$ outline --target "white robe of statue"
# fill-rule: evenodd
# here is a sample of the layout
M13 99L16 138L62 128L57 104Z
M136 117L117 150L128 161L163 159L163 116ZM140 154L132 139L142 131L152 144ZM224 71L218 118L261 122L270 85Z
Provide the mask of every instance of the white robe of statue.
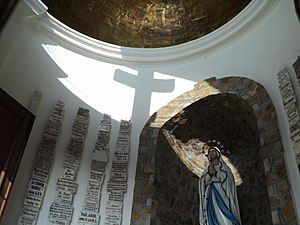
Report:
M202 175L199 180L199 198L200 196L199 215L200 225L241 225L238 201L235 183L233 174L228 166L221 157L221 153L217 147L211 147L208 152L208 157L210 164L208 168L204 170Z

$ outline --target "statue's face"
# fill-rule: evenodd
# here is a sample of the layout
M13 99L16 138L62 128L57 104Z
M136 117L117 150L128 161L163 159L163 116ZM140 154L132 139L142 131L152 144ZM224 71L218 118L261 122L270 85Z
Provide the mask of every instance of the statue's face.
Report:
M212 160L217 158L218 157L218 153L217 152L214 148L210 148L209 151L209 156L211 160L212 158Z

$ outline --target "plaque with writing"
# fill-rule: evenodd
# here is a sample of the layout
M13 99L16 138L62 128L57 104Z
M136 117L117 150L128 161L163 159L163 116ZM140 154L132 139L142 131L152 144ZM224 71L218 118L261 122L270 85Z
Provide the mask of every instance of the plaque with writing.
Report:
M41 197L33 196L28 194L25 196L24 205L37 208L40 208L43 198Z
M99 211L99 207L100 203L99 201L92 201L85 199L83 207L86 211L87 210L97 212Z
M109 192L109 198L108 200L113 202L115 201L122 202L124 197L124 193L120 191L113 191Z
M80 161L74 157L70 155L66 155L64 159L64 161L63 166L66 167L72 168L76 170L77 172L77 168L78 169L80 165Z
M71 221L73 211L73 207L69 205L55 202L50 206L49 216L47 217L49 218L61 220Z
M27 192L28 195L31 195L37 197L43 197L45 188L46 187L46 183L37 180L31 179L30 182Z
M76 176L76 169L74 168L67 167L63 167L62 178L70 180L75 180Z
M31 219L27 218L22 215L19 219L18 221L18 225L36 225L36 221L35 219Z
M70 222L65 220L60 220L56 219L48 218L48 222L47 225L70 225Z
M25 206L27 205L23 206L23 208L22 217L27 218L34 220L36 220L38 216L39 210L39 208L32 207L30 206Z
M61 203L63 204L72 205L73 201L73 193L68 191L61 190L57 190L56 193L56 197L55 202Z
M65 191L73 193L77 192L76 191L77 183L74 181L69 180L65 179L58 179L57 182L56 189L58 190Z
M90 212L81 211L80 214L79 221L78 219L80 225L81 224L85 224L98 225L100 216L99 215L98 213Z
M108 151L94 150L93 149L92 156L92 160L106 162L108 161Z
M104 179L105 173L93 170L90 170L90 174L89 181L97 183L100 185L102 185Z
M107 125L100 124L99 130L102 131L109 132L110 131L110 127L111 126Z
M120 225L122 220L122 215L118 214L108 214L107 216L106 214L105 221L105 225Z
M47 170L39 169L40 168L36 168L33 170L32 177L32 178L46 183L48 181L49 173Z

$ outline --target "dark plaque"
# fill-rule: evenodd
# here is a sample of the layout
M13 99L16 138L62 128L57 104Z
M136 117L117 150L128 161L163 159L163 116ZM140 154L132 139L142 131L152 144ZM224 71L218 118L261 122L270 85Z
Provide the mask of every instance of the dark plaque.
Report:
M297 80L298 78L298 82L300 85L300 58L298 55L298 57L294 64L293 65L294 70L296 74Z

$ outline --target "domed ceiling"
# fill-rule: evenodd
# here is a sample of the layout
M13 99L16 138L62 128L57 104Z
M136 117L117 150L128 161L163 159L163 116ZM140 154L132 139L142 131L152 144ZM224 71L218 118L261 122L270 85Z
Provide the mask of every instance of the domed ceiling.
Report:
M65 24L78 31L89 36L105 42L128 47L149 48L172 46L193 40L203 36L217 29L233 18L247 6L251 0L154 0L150 1L144 0L42 0L48 7L49 13Z

